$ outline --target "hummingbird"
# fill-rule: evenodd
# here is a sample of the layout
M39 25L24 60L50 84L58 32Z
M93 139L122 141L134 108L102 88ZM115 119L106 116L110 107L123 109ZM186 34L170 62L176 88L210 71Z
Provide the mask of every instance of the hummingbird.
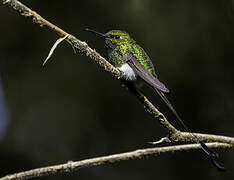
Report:
M225 168L219 164L216 160L219 155L214 151L209 148L194 134L191 131L185 124L180 117L175 109L172 105L170 101L166 98L165 93L169 93L169 89L159 80L155 72L155 69L151 60L147 54L141 46L137 44L135 40L126 32L121 30L111 30L106 33L101 33L92 29L86 28L85 30L93 33L103 38L104 38L107 51L108 59L109 62L123 73L124 80L132 83L138 86L142 80L154 88L154 89L162 99L186 130L191 133L191 134L196 140L196 142L200 144L204 152L211 158L212 162L217 169L221 171L225 171Z

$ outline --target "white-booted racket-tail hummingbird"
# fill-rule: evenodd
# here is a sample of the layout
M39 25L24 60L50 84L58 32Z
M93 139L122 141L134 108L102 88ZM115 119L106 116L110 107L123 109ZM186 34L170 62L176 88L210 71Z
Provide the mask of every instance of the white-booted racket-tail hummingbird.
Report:
M170 102L163 93L169 93L168 88L161 82L159 80L156 74L155 75L155 70L152 62L149 57L146 53L127 32L119 30L111 30L104 34L91 29L86 28L86 30L95 34L101 37L105 40L105 45L107 50L108 58L111 64L117 68L123 73L124 77L123 77L126 81L130 81L136 83L143 80L155 89L155 90L170 109L179 121L190 134L195 138L196 142L200 144L205 153L208 154L214 165L218 170L223 171L226 169L222 166L216 161L218 154L214 151L207 147L196 135L192 133L182 120Z

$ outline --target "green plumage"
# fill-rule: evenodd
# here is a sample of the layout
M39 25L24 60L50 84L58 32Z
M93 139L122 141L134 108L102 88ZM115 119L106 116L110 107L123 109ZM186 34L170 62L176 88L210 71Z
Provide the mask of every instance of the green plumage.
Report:
M120 67L124 64L126 63L123 58L123 55L129 52L138 60L140 64L146 68L152 75L156 76L154 68L152 63L150 59L144 50L131 38L129 34L123 31L113 30L111 31L110 31L105 34L106 38L106 44L108 52L109 59L116 67Z
M208 154L212 161L212 162L217 169L224 172L225 168L222 166L216 161L218 154L212 150L207 147L199 138L192 133L184 123L170 102L163 93L168 93L169 91L164 84L160 82L156 76L154 68L152 63L150 59L144 50L131 38L129 34L123 31L115 30L110 31L105 34L89 29L85 29L88 31L97 34L105 39L105 43L108 53L109 59L113 65L123 72L125 80L135 82L138 76L139 77L149 84L149 85L153 87L162 99L170 109L179 121L184 127L190 133L197 143L199 143L204 152Z

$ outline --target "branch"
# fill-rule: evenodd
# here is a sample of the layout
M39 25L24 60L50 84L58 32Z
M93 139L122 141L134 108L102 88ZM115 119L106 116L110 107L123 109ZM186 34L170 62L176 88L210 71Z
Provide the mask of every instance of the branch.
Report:
M122 160L137 159L150 155L159 155L160 153L171 152L183 151L194 149L199 149L201 145L195 144L191 144L189 145L172 146L164 147L138 150L131 152L102 157L91 159L75 162L69 162L65 164L37 169L7 176L0 179L15 179L19 178L26 179L62 172L78 169L84 167L96 166L101 164L117 162ZM87 43L80 40L61 29L40 16L40 15L30 9L18 1L16 0L2 0L3 4L7 4L8 5L17 11L23 16L28 17L32 17L33 21L38 24L42 27L46 27L58 34L59 36L64 37L66 41L70 43L74 49L78 49L80 53L84 54L94 61L100 66L110 73L118 79L122 79L123 74L98 53L93 49L89 47ZM149 113L151 113L160 123L163 127L169 131L168 139L173 142L197 142L194 136L193 136L188 132L182 132L176 129L154 105L139 91L128 86L127 86L131 93L135 95ZM194 133L196 137L205 142L216 142L214 143L207 143L206 146L214 148L229 148L234 147L234 138L230 137L214 135L206 134Z
M32 17L33 21L38 24L42 27L46 27L57 33L59 36L63 37L68 36L65 40L71 44L73 48L78 49L79 53L85 54L90 58L96 62L99 66L103 67L106 71L110 72L113 76L119 79L123 78L123 76L122 72L117 69L98 53L93 49L89 47L87 43L78 39L74 36L69 34L60 28L51 23L43 18L38 14L34 11L33 11L23 4L17 0L2 0L3 4L7 4L17 11L23 16L28 17ZM158 119L161 124L173 134L178 131L177 129L173 127L160 111L141 93L137 91L138 92L134 92L134 93L142 103L146 109L148 111L156 118Z
M77 170L83 168L88 167L92 167L104 164L107 164L116 163L120 161L125 161L129 160L140 159L147 156L152 155L156 156L161 154L162 153L175 152L192 150L196 149L200 149L202 147L198 144L189 144L187 145L181 145L162 147L155 148L141 149L129 152L124 153L116 154L94 158L78 161L72 162L74 161L70 161L64 164L57 165L34 169L26 171L19 173L17 173L0 178L0 180L9 180L28 179L55 174L58 174L64 172L69 172ZM233 146L228 144L222 143L207 143L206 145L211 148L230 148Z

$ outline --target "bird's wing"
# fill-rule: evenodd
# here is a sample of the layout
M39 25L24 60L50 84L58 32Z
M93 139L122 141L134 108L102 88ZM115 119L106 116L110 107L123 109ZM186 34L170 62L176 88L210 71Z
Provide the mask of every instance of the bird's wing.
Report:
M123 55L123 58L126 63L132 68L134 72L144 80L150 85L154 88L166 93L170 92L169 91L164 84L160 82L157 78L150 73L145 67L141 65L137 59L136 59L134 55L133 55L129 52L127 52L127 53Z

